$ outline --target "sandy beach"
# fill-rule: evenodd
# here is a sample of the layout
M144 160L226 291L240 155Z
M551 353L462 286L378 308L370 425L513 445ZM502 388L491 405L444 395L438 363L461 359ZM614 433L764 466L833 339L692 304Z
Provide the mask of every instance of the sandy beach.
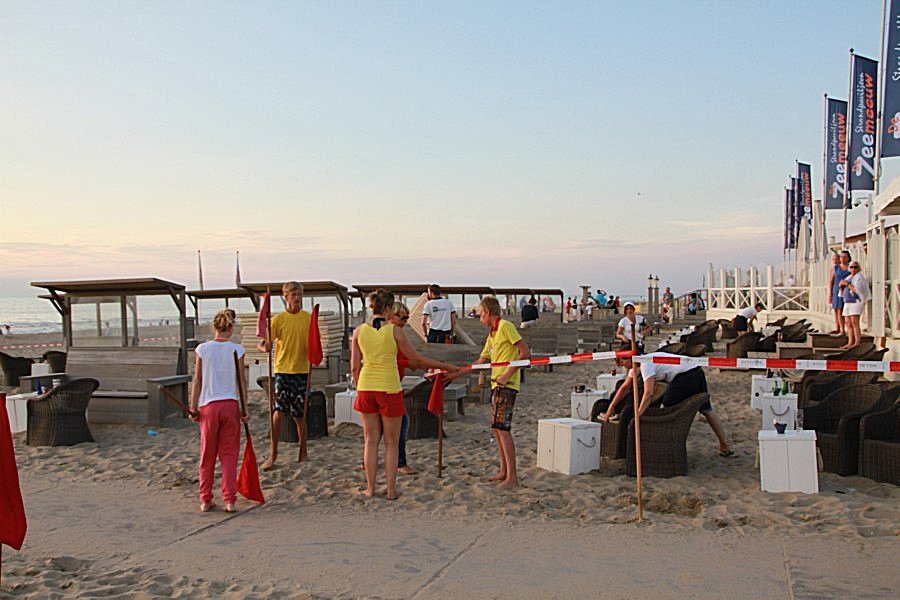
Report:
M514 430L522 488L512 493L500 492L485 480L497 467L496 447L490 436L488 406L468 402L465 415L446 423L443 479L436 478L436 440L410 440L407 453L418 475L400 477L400 501L362 500L356 493L365 479L355 467L362 453L362 430L348 423L332 429L329 437L310 441L308 463L296 464L296 446L281 444L280 467L260 476L269 503L259 508L241 498L237 517L197 512L197 470L199 432L189 420L173 419L154 436L138 426L91 426L97 443L69 447L31 448L18 433L14 440L29 519L29 533L22 552L4 551L2 594L40 599L52 594L198 597L214 593L240 597L296 596L331 597L433 597L451 593L469 597L566 597L580 593L583 577L557 564L566 556L595 576L596 588L586 595L751 596L785 593L788 597L889 595L900 583L895 567L877 567L891 552L896 558L900 533L900 487L820 472L820 494L762 493L755 461L760 414L749 406L750 373L707 371L713 405L722 418L736 456L719 458L713 433L698 417L687 440L691 472L685 477L644 479L645 523L636 525L635 480L624 475L624 461L604 460L600 470L571 477L536 468L537 420L569 415L569 391L611 368L606 362L557 367L552 373L529 371L516 408ZM260 462L267 453L267 407L260 391L251 394L251 425ZM465 573L455 556L486 531L503 560L476 560L467 552ZM690 557L695 569L681 573L683 582L668 588L666 573L678 571L679 548L695 548L708 558ZM752 562L768 560L779 570L777 581L762 580L746 570ZM385 568L369 583L358 568L369 556ZM419 564L427 547L441 555L433 573ZM378 532L394 532L413 531L379 550ZM289 569L269 553L268 543L287 546ZM522 562L536 554L554 557L533 572ZM715 564L717 584L709 586L699 574ZM805 561L801 571L784 573L790 561ZM74 527L90 544L67 539ZM327 563L323 557L343 555L356 558ZM294 552L290 531L301 537ZM433 527L435 540L419 539ZM303 569L308 558L320 569ZM311 547L302 540L320 539ZM511 567L519 576L509 581Z

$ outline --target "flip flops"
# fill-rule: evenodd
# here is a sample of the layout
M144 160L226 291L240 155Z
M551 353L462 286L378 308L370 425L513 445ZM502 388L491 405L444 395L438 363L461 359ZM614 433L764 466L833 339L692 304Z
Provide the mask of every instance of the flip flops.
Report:
M727 450L723 451L719 451L718 455L721 457L725 458L733 456L736 453L732 450Z

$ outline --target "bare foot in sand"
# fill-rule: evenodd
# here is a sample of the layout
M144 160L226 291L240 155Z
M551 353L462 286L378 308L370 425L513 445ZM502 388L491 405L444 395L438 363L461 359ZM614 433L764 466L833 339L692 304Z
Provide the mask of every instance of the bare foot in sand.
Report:
M358 490L358 495L359 495L364 498L370 498L374 497L375 493L375 491L370 489L365 489L361 490Z
M493 476L488 479L488 481L504 481L506 478L506 474L502 473Z
M205 503L201 503L200 510L205 513L209 512L215 508L215 504L212 502L209 502Z
M275 468L275 462L276 458L274 457L269 457L261 466L262 471L269 471Z
M225 509L224 509L226 513L236 513L237 511L235 504L231 503L227 503L225 506Z
M408 466L399 467L398 470L399 473L407 475L412 475L417 474L417 471L411 467L407 465Z
M507 491L515 489L519 485L517 481L506 480L496 485L497 489L507 490Z
M396 491L392 494L386 492L386 496L387 500L392 501L397 500L402 494L399 492L397 492Z

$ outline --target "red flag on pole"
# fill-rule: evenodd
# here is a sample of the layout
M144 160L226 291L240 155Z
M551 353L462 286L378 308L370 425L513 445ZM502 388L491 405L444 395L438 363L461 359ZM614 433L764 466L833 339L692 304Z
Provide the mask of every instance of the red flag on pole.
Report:
M427 410L433 414L440 416L443 411L443 374L439 372L434 376L432 391L427 406Z
M265 503L265 499L262 492L259 477L257 462L248 425L244 424L247 440L242 463L237 482L237 489L239 493L247 499L261 503Z
M14 453L10 426L6 406L6 393L0 393L0 454L0 544L5 544L17 550L21 548L26 534L27 524L19 482L18 472Z
M268 293L263 293L263 300L257 323L256 336L263 339L267 338L268 328L268 320L270 313L270 297Z
M310 363L316 366L320 365L323 360L323 353L319 328L318 323L319 306L317 303L313 308L311 316L308 338L308 356Z

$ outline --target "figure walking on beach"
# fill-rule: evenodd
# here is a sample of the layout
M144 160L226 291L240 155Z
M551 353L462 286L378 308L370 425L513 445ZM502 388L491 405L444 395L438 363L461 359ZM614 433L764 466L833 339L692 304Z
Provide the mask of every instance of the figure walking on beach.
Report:
M361 493L367 497L374 497L378 466L378 448L383 437L385 448L386 497L390 500L396 500L400 495L396 488L399 437L405 408L401 381L398 369L398 351L408 358L409 362L423 368L443 369L452 373L458 370L455 366L432 360L420 355L412 346L401 327L396 327L391 321L394 310L394 295L383 288L370 293L369 304L374 316L372 324L364 323L353 331L351 355L351 370L358 392L353 408L362 414L364 438L364 463L367 486Z
M258 349L263 352L269 352L275 342L274 380L275 388L273 421L269 455L262 466L262 470L271 470L275 465L278 454L278 446L283 416L290 415L296 426L301 447L305 445L307 435L306 426L303 420L303 404L306 398L310 368L308 357L308 341L311 318L310 313L301 309L303 286L294 280L283 284L282 291L286 304L286 310L272 317L270 336L258 344Z
M657 352L646 355L646 361L641 362L640 369L643 382L643 395L638 408L638 415L642 415L650 406L656 381L668 383L661 402L662 407L674 406L696 394L709 391L702 367L685 364L657 364L651 361L653 357L668 357L683 358L677 355L664 352ZM699 410L716 436L719 444L719 456L727 457L734 454L727 441L723 424L713 410L711 403L707 401ZM634 365L631 356L616 361L630 371L615 394L604 416L604 421L609 422L619 402L627 395L631 395L634 382Z
M230 341L233 332L234 318L227 310L217 312L213 321L215 339L199 345L196 349L196 359L191 398L191 420L200 424L201 444L201 455L199 469L199 489L202 512L208 512L214 508L212 488L217 457L221 466L221 487L226 512L234 512L237 493L237 469L240 446L240 432L241 422L249 422L248 414L243 414L239 399L246 396L246 382L244 376L244 351L241 346ZM240 368L235 372L235 352L239 358Z
M423 309L422 327L427 333L427 343L448 343L448 338L452 341L453 331L456 325L457 315L452 301L441 297L441 287L436 284L430 284L427 289L428 300Z
M515 446L511 431L513 412L517 395L520 389L521 374L518 367L498 367L491 369L492 398L491 403L491 425L497 440L500 465L500 472L489 479L498 482L497 487L508 490L518 487ZM482 299L477 308L480 322L490 329L480 357L474 364L504 362L530 358L530 350L523 340L514 324L501 318L501 309L496 297L487 296Z

